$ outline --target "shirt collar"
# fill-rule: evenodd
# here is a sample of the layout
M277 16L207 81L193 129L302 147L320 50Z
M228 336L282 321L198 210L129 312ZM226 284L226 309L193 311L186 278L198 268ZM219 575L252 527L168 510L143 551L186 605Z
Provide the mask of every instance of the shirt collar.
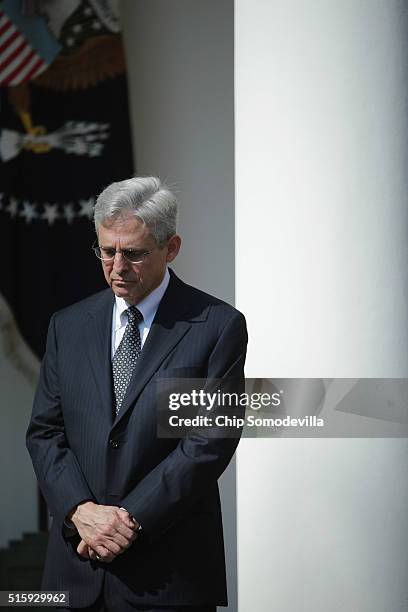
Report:
M163 278L159 286L157 287L140 302L136 306L143 316L145 326L150 327L152 323L160 302L169 284L170 276L168 269L166 268ZM125 299L117 296L115 296L116 306L115 327L115 331L119 329L128 322L125 312L130 305Z

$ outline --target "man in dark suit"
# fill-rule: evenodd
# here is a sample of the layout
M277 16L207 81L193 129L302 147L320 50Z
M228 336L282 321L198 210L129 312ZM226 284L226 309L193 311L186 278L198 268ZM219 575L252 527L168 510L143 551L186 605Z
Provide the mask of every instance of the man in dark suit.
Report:
M182 438L157 436L157 381L162 378L228 381L228 390L242 391L247 337L244 316L231 306L182 282L167 266L178 255L181 239L176 233L177 199L157 178L133 178L111 185L100 194L95 207L96 242L94 248L110 288L54 314L50 322L46 351L27 435L27 444L41 488L53 516L42 589L70 592L70 608L119 612L130 610L209 611L227 603L222 525L217 479L228 465L238 442L238 436L206 435L206 428L193 428Z

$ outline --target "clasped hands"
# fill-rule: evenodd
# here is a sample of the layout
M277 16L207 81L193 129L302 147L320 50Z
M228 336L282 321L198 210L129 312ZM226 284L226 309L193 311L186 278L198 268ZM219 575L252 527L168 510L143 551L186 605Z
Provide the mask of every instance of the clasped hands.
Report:
M77 529L81 539L77 549L78 554L87 559L109 562L129 548L138 535L139 524L126 510L115 506L99 505L89 500L78 505L69 517Z

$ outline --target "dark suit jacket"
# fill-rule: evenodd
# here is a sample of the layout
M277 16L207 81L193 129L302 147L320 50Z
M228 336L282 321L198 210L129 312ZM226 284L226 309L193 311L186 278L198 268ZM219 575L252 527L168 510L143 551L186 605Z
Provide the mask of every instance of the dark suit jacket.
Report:
M239 440L206 437L192 432L182 440L158 438L156 434L156 377L206 377L235 380L242 392L247 338L244 316L231 306L184 283L172 271L169 286L161 302L131 381L119 415L114 420L111 366L111 328L114 295L109 288L55 314L50 323L46 350L26 441L39 483L53 517L43 581L44 590L70 590L70 605L76 607L90 605L101 592L104 572L108 572L115 586L130 602L175 605L212 603L227 604L221 512L217 480L228 464ZM143 526L142 535L109 565L82 559L75 551L80 537L66 538L63 526L64 519L73 507L85 499L93 499L98 503L125 507Z

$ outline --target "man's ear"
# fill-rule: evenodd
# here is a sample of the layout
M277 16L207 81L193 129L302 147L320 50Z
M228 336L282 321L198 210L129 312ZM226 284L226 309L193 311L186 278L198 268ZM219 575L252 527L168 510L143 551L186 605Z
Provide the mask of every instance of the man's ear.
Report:
M166 261L169 262L173 261L177 255L180 249L181 245L181 237L176 234L170 238L167 244L167 252Z

